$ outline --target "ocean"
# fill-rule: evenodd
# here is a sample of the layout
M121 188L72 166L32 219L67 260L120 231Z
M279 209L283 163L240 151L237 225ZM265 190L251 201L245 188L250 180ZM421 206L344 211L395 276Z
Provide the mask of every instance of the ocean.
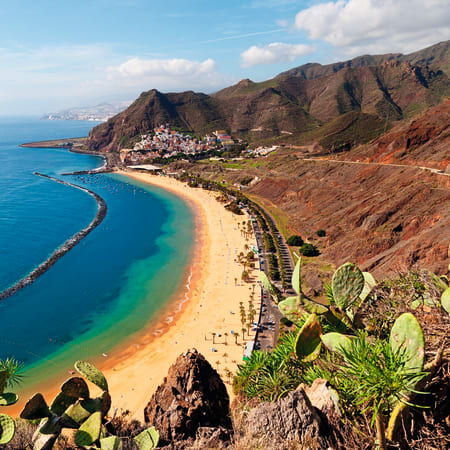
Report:
M107 202L107 214L103 222L32 284L0 302L0 358L13 357L25 363L25 384L32 384L61 372L67 373L77 359L98 358L146 327L181 286L186 276L193 243L193 219L191 211L181 199L166 191L145 185L119 175L107 174L61 176L62 173L91 169L103 165L103 159L94 156L72 153L65 149L35 149L18 147L25 142L85 136L96 123L75 121L45 121L27 118L0 118L0 292L26 275L51 255L55 249L93 220L97 210L95 199L83 191L34 175L35 171L85 187L97 193Z

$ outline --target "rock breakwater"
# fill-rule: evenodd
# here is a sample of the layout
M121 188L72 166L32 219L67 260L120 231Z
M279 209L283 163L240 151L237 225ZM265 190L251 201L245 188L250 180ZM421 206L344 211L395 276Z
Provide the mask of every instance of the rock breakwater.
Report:
M48 270L62 257L76 245L101 223L105 217L107 212L107 206L105 201L99 195L92 191L83 187L67 182L58 179L41 173L35 172L34 174L61 184L82 190L93 197L97 203L98 209L95 217L89 225L81 230L66 241L51 254L49 258L44 261L27 275L8 288L1 292L0 293L0 300L2 300L13 295L18 291L31 284L38 278Z

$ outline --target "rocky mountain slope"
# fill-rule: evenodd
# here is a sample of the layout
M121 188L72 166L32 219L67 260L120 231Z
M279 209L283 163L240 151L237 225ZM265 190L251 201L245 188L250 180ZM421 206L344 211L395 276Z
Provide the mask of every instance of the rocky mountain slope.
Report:
M361 267L374 273L376 277L386 277L417 265L444 274L450 262L450 173L449 128L450 102L448 100L409 121L403 122L368 145L362 145L350 151L326 156L314 156L308 147L281 150L265 158L237 162L233 164L206 163L186 164L185 169L206 178L237 183L245 179L253 179L243 191L260 202L275 215L287 234L298 234L319 247L321 254L310 268L306 264L308 283L313 290L320 291L322 284L317 275L330 262L338 266L347 261L354 261ZM320 239L315 232L320 229L326 230L326 237Z
M130 145L136 136L164 122L183 129L201 133L211 132L216 129L226 129L235 136L243 137L255 143L269 139L279 142L298 142L309 138L308 133L322 134L318 130L347 114L352 113L355 120L371 121L372 127L361 127L372 130L370 135L361 132L352 144L366 142L373 138L373 129L380 135L389 122L406 118L440 102L442 98L450 95L449 70L450 40L409 55L392 55L364 56L348 61L325 66L318 64L308 64L283 73L268 81L257 83L247 79L211 95L191 92L164 94L156 90L145 92L126 110L90 131L88 149L114 152Z
M432 108L417 116L413 120L402 122L387 133L381 136L369 145L361 146L340 156L341 159L389 164L403 164L435 168L441 170L450 169L450 99L446 99L442 104Z

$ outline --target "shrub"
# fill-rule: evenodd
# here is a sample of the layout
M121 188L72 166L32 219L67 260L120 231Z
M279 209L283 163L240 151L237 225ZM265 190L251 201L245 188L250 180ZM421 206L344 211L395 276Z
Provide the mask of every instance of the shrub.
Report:
M299 250L302 255L305 256L318 256L320 253L318 249L315 245L308 243L304 243L300 248Z
M293 235L288 238L287 243L289 246L293 246L298 247L302 246L304 243L303 239L298 235Z
M318 237L325 237L326 235L326 231L322 229L318 229L316 233Z
M236 202L232 201L234 202L232 202L225 206L225 208L235 214L239 215L243 215L243 213Z

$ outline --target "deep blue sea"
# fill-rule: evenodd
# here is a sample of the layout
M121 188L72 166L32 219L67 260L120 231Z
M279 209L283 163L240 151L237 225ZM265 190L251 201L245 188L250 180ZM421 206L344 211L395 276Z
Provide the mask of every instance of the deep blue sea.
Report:
M91 222L97 210L96 201L83 191L33 175L34 170L90 188L104 198L108 208L106 217L100 225L34 283L0 302L0 358L14 357L26 363L30 374L45 378L46 373L69 368L75 359L98 357L143 328L175 292L183 281L193 243L193 218L187 205L179 198L163 190L146 186L117 175L60 176L64 173L98 167L104 162L96 156L75 154L63 149L41 149L19 148L20 143L70 137L84 137L95 123L75 121L46 121L24 118L0 118L0 292L12 284L42 262L67 239Z

